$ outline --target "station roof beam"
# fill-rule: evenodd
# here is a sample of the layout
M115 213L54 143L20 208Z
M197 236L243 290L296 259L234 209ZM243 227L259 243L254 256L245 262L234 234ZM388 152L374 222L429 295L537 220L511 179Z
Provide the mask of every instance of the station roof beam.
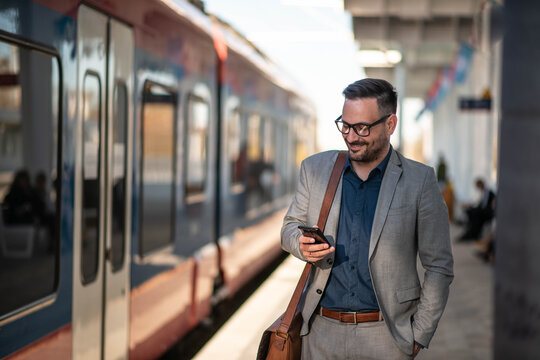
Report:
M353 17L353 31L355 39L359 44L360 50L359 60L369 77L381 77L392 82L394 78L394 68L396 64L391 61L377 64L367 61L364 55L366 51L377 51L387 55L389 51L400 51L401 61L407 72L407 85L406 94L410 97L424 97L440 68L451 64L461 42L472 44L476 42L475 36L476 18L482 0L344 0L344 7Z

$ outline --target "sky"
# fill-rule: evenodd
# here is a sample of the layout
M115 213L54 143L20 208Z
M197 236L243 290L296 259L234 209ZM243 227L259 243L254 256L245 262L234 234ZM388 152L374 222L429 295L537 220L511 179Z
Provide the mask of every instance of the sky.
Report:
M204 0L206 11L214 14L231 24L258 47L300 85L300 90L306 93L316 107L318 119L318 132L317 137L319 150L338 149L346 149L342 138L333 122L341 113L343 102L342 90L349 84L366 76L357 61L357 47L352 33L351 16L343 10L343 0L278 0L260 1L238 0Z

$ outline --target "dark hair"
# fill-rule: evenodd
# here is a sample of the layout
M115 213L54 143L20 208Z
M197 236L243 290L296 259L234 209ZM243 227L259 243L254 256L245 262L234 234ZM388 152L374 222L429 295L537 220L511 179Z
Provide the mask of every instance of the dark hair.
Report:
M475 183L476 186L483 189L485 188L485 184L482 178L476 178Z
M344 98L351 100L363 98L375 98L377 101L378 109L381 116L391 114L395 114L397 110L397 92L393 86L387 81L382 79L367 78L359 80L347 86L343 91Z
M27 186L31 185L30 184L30 176L28 171L24 169L21 169L16 172L12 183L10 187L10 189L14 189L22 187L21 186L21 181L25 181Z

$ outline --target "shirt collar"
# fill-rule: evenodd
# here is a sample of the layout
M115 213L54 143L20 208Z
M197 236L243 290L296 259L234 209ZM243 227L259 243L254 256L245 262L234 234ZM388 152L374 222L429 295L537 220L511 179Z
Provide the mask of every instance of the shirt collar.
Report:
M386 156L377 167L380 171L383 175L385 171L392 153L393 149L392 145L391 144L388 152Z

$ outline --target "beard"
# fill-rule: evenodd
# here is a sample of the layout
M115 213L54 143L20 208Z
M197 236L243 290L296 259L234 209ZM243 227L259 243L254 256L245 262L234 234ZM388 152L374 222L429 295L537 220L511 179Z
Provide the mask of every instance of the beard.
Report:
M375 139L370 143L364 140L360 139L354 142L349 142L345 139L346 144L349 150L349 157L351 161L361 162L368 163L372 162L378 159L384 153L389 142L389 137L387 137L385 133L381 133L381 135Z

